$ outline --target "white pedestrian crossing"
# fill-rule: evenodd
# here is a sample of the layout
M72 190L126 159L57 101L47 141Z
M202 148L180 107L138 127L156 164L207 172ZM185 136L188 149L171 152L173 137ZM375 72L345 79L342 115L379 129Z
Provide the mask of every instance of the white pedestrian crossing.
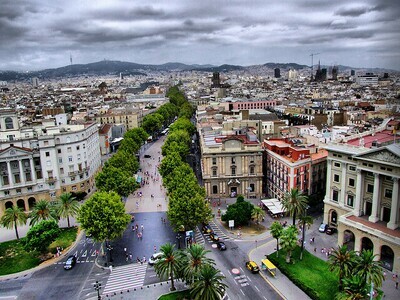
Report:
M143 286L144 280L146 274L147 264L135 263L123 266L114 268L108 279L105 287L103 291L103 295L109 294L111 293L129 290Z

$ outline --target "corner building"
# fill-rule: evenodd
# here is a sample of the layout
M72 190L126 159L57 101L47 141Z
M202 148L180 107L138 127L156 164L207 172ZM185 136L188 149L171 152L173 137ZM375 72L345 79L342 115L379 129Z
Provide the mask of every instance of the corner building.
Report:
M45 120L40 124L27 127L20 127L17 115L12 110L0 110L0 217L6 209L15 204L27 212L31 210L35 203L39 200L55 201L62 194L68 192L81 192L92 193L94 186L94 177L101 166L98 127L96 123L91 123L79 125L69 125L65 124L55 125L55 120Z
M367 249L373 250L377 260L382 261L383 267L396 273L400 273L400 239L399 218L400 198L399 189L400 167L400 144L393 144L378 148L372 149L341 144L331 144L326 147L328 151L327 168L327 180L326 195L324 201L324 222L337 227L338 231L338 245L347 245L349 249L360 251Z

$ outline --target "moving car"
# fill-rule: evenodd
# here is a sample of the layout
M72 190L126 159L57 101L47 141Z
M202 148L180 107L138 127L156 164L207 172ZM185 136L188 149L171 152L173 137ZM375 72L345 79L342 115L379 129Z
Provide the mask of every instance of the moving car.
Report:
M208 224L203 224L202 228L202 232L206 234L212 233L213 231L210 225Z
M149 266L150 265L154 265L156 263L162 258L163 254L164 253L159 252L154 254L153 254L148 261Z
M211 232L210 235L211 240L216 242L220 240L219 239L218 235L213 232Z
M259 272L259 268L257 264L253 261L247 261L246 264L246 268L252 272L253 273L257 273Z
M328 227L328 225L323 223L319 226L319 230L318 228L319 232L320 232L324 233Z
M331 235L337 232L337 229L334 227L329 227L327 228L325 233L329 235Z
M222 251L226 250L226 246L224 242L220 241L218 242L217 243L217 248L221 251Z
M76 259L77 260L75 256L73 255L72 255L68 257L66 263L65 261L64 269L67 270L72 269L76 263Z

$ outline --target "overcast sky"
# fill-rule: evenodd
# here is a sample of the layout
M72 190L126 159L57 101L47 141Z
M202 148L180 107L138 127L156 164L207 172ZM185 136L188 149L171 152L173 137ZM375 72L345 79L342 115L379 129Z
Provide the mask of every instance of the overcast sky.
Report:
M0 70L32 70L69 65L71 53L74 64L93 62L105 59L151 64L160 64L168 62L180 62L190 64L233 64L248 65L272 62L292 62L311 65L310 53L320 53L313 58L315 63L319 60L326 65L339 64L357 67L382 67L400 70L400 0L194 0L166 0L160 1L111 0L0 0Z

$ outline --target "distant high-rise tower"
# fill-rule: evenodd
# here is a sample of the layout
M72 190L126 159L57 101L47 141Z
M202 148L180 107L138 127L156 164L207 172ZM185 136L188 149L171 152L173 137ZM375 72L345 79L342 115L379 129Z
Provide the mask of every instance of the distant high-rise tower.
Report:
M351 74L350 72L351 76L355 76L355 70L351 70Z
M72 55L71 53L70 55L70 64L72 65L73 64Z
M212 83L211 87L215 88L219 88L221 86L220 81L220 73L218 72L214 72L213 75L212 79Z
M279 68L275 68L274 71L274 77L276 78L280 78L281 77L280 73L280 69Z
M39 79L37 77L33 77L31 80L32 82L32 86L35 87L35 88L39 86Z
M337 80L338 72L338 66L334 65L332 69L332 79L336 81Z
M288 80L291 81L296 81L297 79L298 74L297 71L293 69L294 70L290 69L288 73Z

